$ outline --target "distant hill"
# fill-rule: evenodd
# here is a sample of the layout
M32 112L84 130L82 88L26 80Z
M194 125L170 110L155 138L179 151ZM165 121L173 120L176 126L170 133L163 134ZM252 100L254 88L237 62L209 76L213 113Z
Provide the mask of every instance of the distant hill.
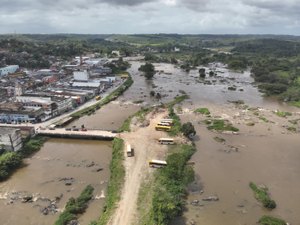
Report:
M260 40L255 40L244 42L239 43L232 51L233 52L247 54L271 55L279 57L286 57L299 56L300 54L300 42L298 41L292 41L273 39L258 39Z

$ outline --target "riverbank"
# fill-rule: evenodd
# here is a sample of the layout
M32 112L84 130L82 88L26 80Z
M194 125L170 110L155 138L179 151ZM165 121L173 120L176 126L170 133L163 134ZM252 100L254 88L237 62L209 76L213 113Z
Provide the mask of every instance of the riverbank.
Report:
M123 84L107 96L100 100L96 103L88 107L74 113L70 115L72 117L77 119L85 115L90 115L101 108L103 106L116 99L126 91L133 83L133 81L129 73L129 76Z
M141 185L146 177L153 176L153 169L149 168L148 161L152 159L158 159L165 160L168 154L166 150L166 146L159 145L157 141L159 137L165 136L169 135L167 133L155 130L156 125L163 117L168 117L169 111L174 105L186 99L186 96L182 97L179 97L166 106L170 108L159 107L148 109L143 109L131 116L124 123L121 130L126 132L120 134L125 143L131 145L134 150L134 157L127 157L124 150L125 159L124 163L126 172L124 187L122 191L122 197L111 219L107 224L114 225L121 224L137 224L140 218L137 207L137 203ZM179 151L173 155L171 154L168 159L172 165L173 165L183 172L190 171L185 169L185 165L190 156L189 152L193 153L188 146L182 146L182 149L186 149L186 151ZM173 163L172 157L177 159L177 156L183 157L182 164L177 164L177 161ZM186 142L182 136L178 137L174 137L179 143ZM182 200L180 196L177 203L165 201L165 204L181 204ZM152 196L148 204L152 209L152 201L155 205L155 196ZM172 218L167 212L161 213L165 218ZM158 175L154 187L159 188ZM153 217L150 219L157 222L161 220ZM162 172L161 177L168 172ZM186 178L183 174L177 176ZM179 195L183 195L182 188ZM180 212L176 211L177 213L173 212L173 216ZM182 185L186 184L185 180ZM99 224L106 224L101 222Z
M111 172L109 184L107 190L107 194L104 207L103 212L98 221L96 222L91 222L91 225L106 225L111 218L112 214L113 214L117 204L121 197L121 190L124 184L125 170L123 163L124 159L124 142L122 139L116 138L113 141L113 146L112 159L110 165L110 174Z
M43 145L46 140L46 138L40 137L34 137L25 142L24 145L20 151L16 152L5 152L0 155L0 182L3 181L9 177L16 169L20 168L23 164L23 159L29 156L39 150Z

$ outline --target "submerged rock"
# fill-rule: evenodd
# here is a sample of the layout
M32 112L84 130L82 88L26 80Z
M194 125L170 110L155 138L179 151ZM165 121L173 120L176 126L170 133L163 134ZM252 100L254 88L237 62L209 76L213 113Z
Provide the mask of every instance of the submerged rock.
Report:
M205 198L201 199L204 201L219 201L219 197L217 196L210 196Z
M24 196L22 199L22 203L29 203L33 202L33 196Z

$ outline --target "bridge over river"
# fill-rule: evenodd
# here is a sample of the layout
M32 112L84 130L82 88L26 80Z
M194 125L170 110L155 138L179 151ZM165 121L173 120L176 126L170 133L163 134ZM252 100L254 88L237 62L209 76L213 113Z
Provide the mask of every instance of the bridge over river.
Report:
M68 130L61 128L56 128L52 130L48 129L45 130L39 129L36 130L36 134L52 137L68 138L83 139L88 139L107 140L111 140L118 136L118 134L110 131L94 130L82 130L76 131L72 130Z

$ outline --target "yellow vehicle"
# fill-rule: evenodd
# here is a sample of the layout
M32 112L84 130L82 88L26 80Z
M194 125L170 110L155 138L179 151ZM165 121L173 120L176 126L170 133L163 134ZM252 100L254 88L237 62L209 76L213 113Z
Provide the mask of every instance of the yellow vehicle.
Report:
M161 138L157 141L161 144L164 145L175 144L174 139L170 138Z
M96 99L97 101L101 99L101 95L100 97L99 95L95 97L95 101Z
M170 125L173 125L173 119L163 119L159 122L162 123L166 123Z
M161 168L166 166L167 164L167 162L166 161L158 160L150 160L149 162L149 166L155 168Z
M155 129L158 131L170 131L171 130L171 126L166 126L156 125Z

